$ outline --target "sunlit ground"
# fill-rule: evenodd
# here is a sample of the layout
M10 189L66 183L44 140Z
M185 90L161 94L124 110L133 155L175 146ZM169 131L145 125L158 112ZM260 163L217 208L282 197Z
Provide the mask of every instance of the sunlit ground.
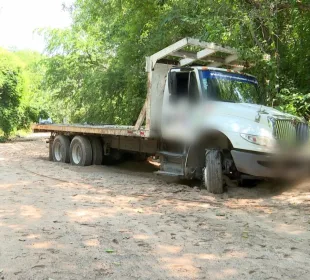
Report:
M265 182L253 188L243 188L232 186L222 195L212 195L195 184L154 175L152 169L144 163L125 164L111 167L103 166L82 168L45 161L46 144L42 141L7 144L7 150L0 150L0 185L0 237L2 241L0 260L5 279L110 279L221 279L301 279L310 272L307 265L310 252L308 244L309 236L309 223L310 189L308 181L294 185L275 185Z

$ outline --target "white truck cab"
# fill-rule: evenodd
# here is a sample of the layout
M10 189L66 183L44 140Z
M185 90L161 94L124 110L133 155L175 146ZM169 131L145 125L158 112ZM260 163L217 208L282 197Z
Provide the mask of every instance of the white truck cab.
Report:
M248 175L261 178L280 177L293 173L297 174L301 167L305 167L310 157L304 155L305 149L309 152L309 125L302 119L259 104L261 96L257 80L254 76L239 72L242 67L237 61L238 57L234 50L191 39L183 39L183 44L205 48L194 54L179 50L182 40L160 52L147 59L147 68L151 74L150 79L150 128L151 133L162 138L161 165L161 173L169 175L177 174L189 178L193 177L202 178L208 190L214 193L219 193L223 191L223 174L235 176ZM162 63L159 59L162 55L171 57L176 56L181 58L176 65L166 60ZM213 56L218 52L227 54L226 58ZM297 148L303 151L303 158L297 154ZM208 66L197 66L205 61ZM213 67L222 65L227 67L223 68Z

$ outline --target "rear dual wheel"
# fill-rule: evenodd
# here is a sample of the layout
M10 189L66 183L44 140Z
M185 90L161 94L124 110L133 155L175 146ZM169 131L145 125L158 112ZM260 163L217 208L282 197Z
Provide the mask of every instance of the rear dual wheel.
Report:
M92 164L95 165L101 165L103 161L103 146L100 138L98 137L91 137L90 139L92 150Z
M70 141L68 137L63 135L57 135L54 140L53 142L52 151L52 158L54 162L70 163L70 156L69 151L70 145Z
M63 135L59 135L55 137L53 144L52 153L53 161L58 162L62 162L67 163L71 162L72 165L83 166L88 166L93 164L98 165L102 164L102 147L100 139L96 137L92 137L89 139L84 136L75 136L70 143L69 137Z
M72 165L83 166L88 166L92 164L92 157L93 159L91 143L88 138L87 138L83 136L75 136L71 142L70 147L70 161Z

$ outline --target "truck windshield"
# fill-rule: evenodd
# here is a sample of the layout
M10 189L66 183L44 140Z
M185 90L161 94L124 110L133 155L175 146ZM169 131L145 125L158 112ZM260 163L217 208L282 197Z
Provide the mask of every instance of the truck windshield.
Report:
M200 70L200 77L202 85L203 96L210 100L226 102L243 103L259 103L259 97L258 84L257 80L253 77L245 75L235 73L223 72L225 71Z

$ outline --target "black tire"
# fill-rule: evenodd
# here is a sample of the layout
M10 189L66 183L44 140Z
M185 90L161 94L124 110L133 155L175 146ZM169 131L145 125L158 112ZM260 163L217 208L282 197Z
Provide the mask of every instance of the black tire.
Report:
M101 141L99 137L91 137L90 139L92 150L92 164L95 165L101 165L103 161L103 147Z
M92 148L91 143L88 138L87 138L83 136L75 136L71 142L70 147L70 161L72 165L83 166L88 166L92 164Z
M54 140L53 142L52 149L52 160L55 162L69 163L70 161L70 142L69 137L62 135L57 135Z
M219 194L223 193L224 190L223 185L223 172L222 167L221 152L217 150L210 150L206 152L205 160L204 179L204 185L207 190L211 193L215 194Z

